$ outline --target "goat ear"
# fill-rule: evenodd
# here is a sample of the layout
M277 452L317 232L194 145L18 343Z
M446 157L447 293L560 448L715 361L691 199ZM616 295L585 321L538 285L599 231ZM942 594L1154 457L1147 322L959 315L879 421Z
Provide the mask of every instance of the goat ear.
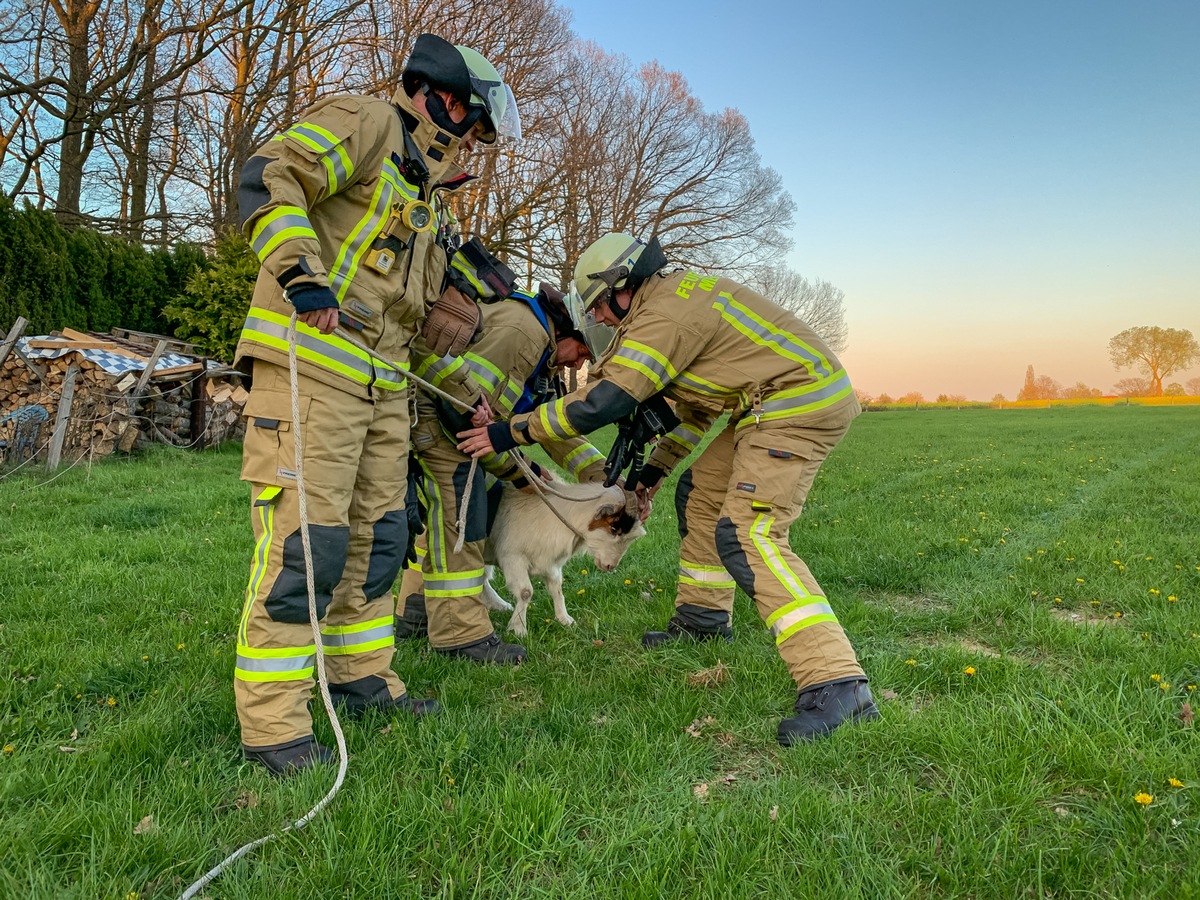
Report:
M614 517L624 510L624 505L611 504L600 507L596 514L596 519L605 519Z

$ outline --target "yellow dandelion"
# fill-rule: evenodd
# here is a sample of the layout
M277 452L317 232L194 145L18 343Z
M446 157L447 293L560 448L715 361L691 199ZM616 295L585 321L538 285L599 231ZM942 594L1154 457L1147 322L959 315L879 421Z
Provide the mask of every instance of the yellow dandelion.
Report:
M1118 571L1123 571L1125 570L1125 566L1123 565L1119 565L1118 567Z
M81 699L82 696L81 693L77 693L75 696L76 699Z
M1189 691L1195 691L1198 685L1194 684L1190 684L1185 688Z
M629 579L625 579L624 584L627 585L631 585L632 583L633 582Z
M1100 601L1094 600L1090 601L1090 605L1094 607L1100 605Z
M1153 557L1149 556L1146 556L1145 559L1147 561L1152 561Z
M142 658L143 661L148 661L149 658L148 655L143 655Z
M177 650L181 650L185 648L185 643L179 643L177 646Z
M109 696L106 702L109 707L115 707L117 704L116 698Z
M1115 618L1119 618L1123 617L1123 612L1119 611L1117 611L1113 613L1113 617Z
M1058 597L1054 597L1054 603L1060 603L1062 602L1062 598Z
M1082 578L1078 578L1078 577L1075 579L1076 583L1081 584L1085 583L1085 580Z
M914 659L907 659L906 661L906 665L915 666L916 664L916 660Z
M976 670L974 666L969 666L963 669L965 675L973 676L976 674Z
M1160 595L1160 590L1156 588L1151 588L1150 590L1150 594L1155 595Z
M1169 682L1164 681L1159 684L1160 689L1164 690L1168 690L1171 686Z
M453 786L455 783L455 779L452 777L447 777L446 781L449 786Z
M999 541L999 543L1004 544L1006 543L1006 539L1002 538L1000 538Z
M587 569L580 569L580 574L585 575L589 574Z
M582 595L585 593L585 589L579 589L577 592L578 595Z
M1168 783L1171 787L1178 788L1182 788L1185 786L1183 782L1176 778L1173 777L1168 779Z
M15 750L15 746L10 744L6 744L3 748L3 753L6 755L11 755Z
M1118 560L1112 560L1112 563L1115 565L1121 565L1120 561Z
M1157 682L1161 681L1161 675L1156 673L1150 676L1151 680Z
M1150 805L1154 800L1153 795L1143 792L1138 792L1134 798L1135 802L1141 805L1146 806Z
M1066 556L1066 561L1071 562L1075 560L1075 556L1068 556L1067 558Z
M1177 602L1177 596L1173 595L1169 595L1167 599L1169 603L1170 602Z
M1148 633L1141 633L1141 635L1140 636L1142 640L1147 640L1150 638L1149 637Z
M1024 558L1027 561L1031 561L1032 559L1032 557L1028 556Z
M1044 555L1046 551L1041 549L1040 549L1036 551L1038 555Z
M919 557L921 557L924 555L923 552L918 551L916 555Z

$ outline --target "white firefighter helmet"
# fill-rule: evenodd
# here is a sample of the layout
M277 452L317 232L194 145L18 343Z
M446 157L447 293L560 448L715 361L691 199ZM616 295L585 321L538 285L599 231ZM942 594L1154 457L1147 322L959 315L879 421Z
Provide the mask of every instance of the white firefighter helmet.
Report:
M625 233L612 232L603 236L589 246L581 255L574 268L574 284L585 311L590 311L602 300L608 301L614 292L627 286L635 265L646 248L646 244Z

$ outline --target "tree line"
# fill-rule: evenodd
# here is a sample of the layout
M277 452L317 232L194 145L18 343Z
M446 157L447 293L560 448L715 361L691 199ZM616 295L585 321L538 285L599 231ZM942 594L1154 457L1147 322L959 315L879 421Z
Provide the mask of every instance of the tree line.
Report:
M762 163L745 117L732 108L710 113L680 75L653 63L639 65L573 35L569 12L549 0L515 0L502 4L465 0L215 0L202 5L178 0L0 0L0 181L7 197L50 212L66 229L89 228L167 252L183 239L210 246L239 221L236 192L242 166L255 150L324 96L345 91L390 97L416 34L434 29L453 42L474 46L498 66L517 97L525 138L507 147L475 153L470 167L479 177L456 201L464 232L476 234L527 280L569 281L570 265L587 245L609 229L658 236L672 261L736 276L800 313L838 350L845 347L844 295L828 282L806 279L782 266L796 209L777 172Z

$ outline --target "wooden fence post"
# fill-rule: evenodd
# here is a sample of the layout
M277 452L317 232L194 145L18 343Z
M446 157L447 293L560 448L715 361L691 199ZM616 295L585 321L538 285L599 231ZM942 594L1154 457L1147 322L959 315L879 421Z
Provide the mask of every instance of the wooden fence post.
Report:
M59 465L66 432L70 418L71 409L73 402L76 378L79 374L81 368L75 363L71 363L65 375L63 387L58 406L53 435L47 457L47 469L52 472L56 470Z
M17 320L8 333L4 341L0 346L0 365L5 361L10 351L16 344L28 323L24 317L18 316Z

